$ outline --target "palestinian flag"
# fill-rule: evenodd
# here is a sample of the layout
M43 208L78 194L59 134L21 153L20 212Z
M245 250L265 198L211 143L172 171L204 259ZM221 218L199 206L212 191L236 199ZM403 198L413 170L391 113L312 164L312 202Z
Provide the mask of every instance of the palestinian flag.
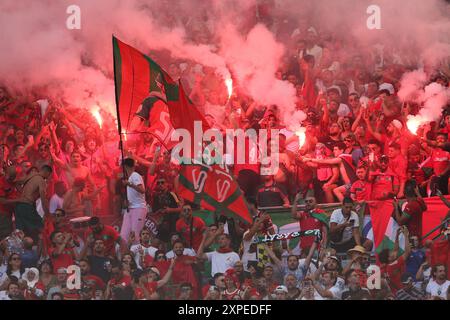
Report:
M392 216L393 210L394 210L392 202L393 201L388 200L384 201L377 201L368 203L370 210L370 219L366 215L363 228L363 236L373 241L374 245L374 251L378 254L385 249L394 249L396 234L399 226ZM403 234L401 234L399 239L400 249L400 255L405 246L405 240Z
M169 148L172 147L170 137L173 130L169 118L169 113L167 103L169 99L178 99L178 86L164 70L160 66L147 56L130 46L113 37L113 46L114 68L116 99L118 126L119 134L128 134L148 132L152 134L165 146ZM145 131L141 129L133 127L132 124L136 117L147 123L148 127Z

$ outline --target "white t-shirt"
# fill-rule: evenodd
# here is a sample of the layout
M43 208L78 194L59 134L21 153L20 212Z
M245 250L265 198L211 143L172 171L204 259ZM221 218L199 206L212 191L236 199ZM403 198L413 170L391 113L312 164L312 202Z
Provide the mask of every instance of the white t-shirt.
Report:
M185 248L183 251L183 255L190 256L196 256L196 251L190 248ZM167 258L168 259L172 259L175 255L173 251L174 250L171 250L165 254Z
M242 240L243 246L243 252L242 259L243 267L245 271L248 271L247 265L249 261L257 261L257 256L256 251L252 253L249 252L251 246L255 237L254 235L249 241ZM247 230L243 235L244 238L249 232L249 230Z
M63 207L63 198L60 197L56 194L55 194L50 198L49 205L49 210L50 214L54 214L57 209L62 209Z
M233 268L236 262L240 261L239 256L236 252L220 253L216 251L212 251L214 252L207 252L206 255L212 266L211 275L213 276L217 273L225 273L228 269Z
M359 219L358 215L354 212L352 210L349 220L354 220L354 224L353 227L346 227L344 230L343 234L342 241L338 243L338 244L346 242L352 238L353 234L353 228L359 227ZM330 226L333 222L338 224L339 225L345 223L347 220L342 213L342 209L337 209L335 210L334 210L330 218Z
M450 281L446 280L442 285L439 285L435 280L431 279L428 284L426 288L426 292L432 296L438 296L442 298L446 299L448 287L450 286Z
M144 256L149 255L153 258L155 257L155 253L159 249L151 246L150 247L146 247L141 244L136 244L131 246L130 250L134 255L135 261L138 267L141 268L140 262L141 258L139 251L140 251L140 248L142 248L144 255Z
M6 290L4 291L0 291L0 301L5 300L11 300L11 299L8 295L7 291Z
M129 203L129 208L131 209L142 208L146 208L145 193L140 193L134 189L130 187L127 187L127 195ZM143 179L141 175L136 172L133 172L128 179L128 183L129 182L134 185L141 185L145 187Z
M6 272L6 266L4 265L2 265L1 269L5 271L3 273L3 271L1 272L0 281L0 286L4 284L8 279L9 277ZM20 270L16 270L16 271L11 272L11 276L14 276L18 278L19 279L21 279L22 274L21 274Z

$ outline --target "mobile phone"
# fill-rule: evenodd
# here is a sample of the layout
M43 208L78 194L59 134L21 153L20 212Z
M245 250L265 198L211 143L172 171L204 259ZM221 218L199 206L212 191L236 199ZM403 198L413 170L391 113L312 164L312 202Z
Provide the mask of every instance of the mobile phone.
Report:
M349 220L349 221L353 226L355 224L355 220L351 219L353 220Z

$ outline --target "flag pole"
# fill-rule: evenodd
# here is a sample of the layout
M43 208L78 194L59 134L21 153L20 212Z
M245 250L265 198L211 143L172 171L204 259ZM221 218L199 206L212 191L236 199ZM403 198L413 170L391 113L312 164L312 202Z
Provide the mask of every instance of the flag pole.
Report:
M122 134L122 129L120 116L118 96L119 98L119 96L117 92L116 71L116 64L114 52L114 48L115 38L113 34L112 36L113 54L113 66L114 74L115 94L116 110L117 122L119 137L119 148L121 152L121 163L123 175L123 179L129 180L128 179L127 174L123 162L125 158L124 157L123 143ZM127 187L125 187L125 191L124 195L125 199L127 213L129 211L127 193Z

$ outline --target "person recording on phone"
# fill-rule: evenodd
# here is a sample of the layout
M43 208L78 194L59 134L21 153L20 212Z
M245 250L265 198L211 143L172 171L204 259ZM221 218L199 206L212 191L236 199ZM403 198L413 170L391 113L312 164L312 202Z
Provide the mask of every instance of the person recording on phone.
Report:
M367 239L362 239L359 228L360 224L358 215L353 211L354 203L350 197L344 197L342 204L342 208L334 210L330 218L330 222L329 237L331 241L330 244L331 248L335 249L337 253L344 253L358 245L365 247L370 252L373 243Z

